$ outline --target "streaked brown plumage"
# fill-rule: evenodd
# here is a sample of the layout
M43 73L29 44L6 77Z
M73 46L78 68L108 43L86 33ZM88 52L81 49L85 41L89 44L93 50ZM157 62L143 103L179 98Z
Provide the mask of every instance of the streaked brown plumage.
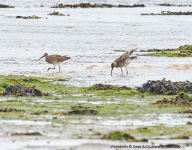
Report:
M111 64L111 75L112 77L112 72L114 67L118 68L119 66L121 69L122 74L123 74L122 67L125 67L128 75L127 67L132 60L138 57L135 56L131 57L129 56L137 49L133 49L133 50L128 51L123 54L118 58Z
M48 55L46 52L39 60L44 57L45 57L46 62L51 63L49 64L53 64L54 68L48 68L47 72L49 69L55 69L55 65L58 64L59 68L59 72L60 72L60 68L59 64L66 60L70 59L70 57L58 55Z

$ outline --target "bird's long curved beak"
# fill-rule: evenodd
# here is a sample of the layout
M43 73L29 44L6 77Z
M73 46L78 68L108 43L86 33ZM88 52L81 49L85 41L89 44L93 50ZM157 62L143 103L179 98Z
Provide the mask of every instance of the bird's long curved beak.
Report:
M39 60L44 57L43 55Z
M113 66L111 69L111 75L112 77Z

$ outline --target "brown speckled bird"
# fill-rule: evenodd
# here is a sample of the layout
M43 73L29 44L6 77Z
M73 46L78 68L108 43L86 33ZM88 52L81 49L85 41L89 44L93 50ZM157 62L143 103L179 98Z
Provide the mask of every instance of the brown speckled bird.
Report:
M131 57L129 56L138 48L131 50L126 52L123 54L118 58L111 64L111 75L112 77L112 72L114 67L118 68L119 66L121 69L122 75L123 73L122 67L125 67L128 75L127 67L132 60L138 57L135 56Z
M70 57L58 55L48 55L46 52L39 60L44 57L45 57L46 62L51 63L49 64L53 64L54 68L50 68L50 66L47 71L50 69L55 69L55 65L57 65L57 63L59 67L59 71L60 73L60 68L59 64L61 63L66 60L70 59Z

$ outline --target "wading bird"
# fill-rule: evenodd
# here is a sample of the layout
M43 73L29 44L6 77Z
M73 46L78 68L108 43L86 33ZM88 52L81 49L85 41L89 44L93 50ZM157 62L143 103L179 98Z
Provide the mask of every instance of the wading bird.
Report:
M59 71L60 73L60 68L59 64L61 63L66 60L70 59L70 57L58 55L48 55L46 52L39 60L44 57L45 57L46 62L51 63L49 64L53 64L54 68L50 68L50 66L47 71L50 69L55 69L55 65L57 65L57 63L59 67Z
M123 73L122 67L125 67L128 75L127 67L132 60L138 58L135 56L130 57L130 55L138 48L131 50L126 52L123 54L118 58L111 64L111 75L112 77L112 72L114 67L119 68L121 68L122 75Z

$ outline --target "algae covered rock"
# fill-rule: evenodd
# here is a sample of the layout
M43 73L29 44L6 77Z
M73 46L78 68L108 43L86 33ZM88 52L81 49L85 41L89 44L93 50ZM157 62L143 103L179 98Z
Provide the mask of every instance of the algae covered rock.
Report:
M2 95L11 96L11 95L22 96L41 96L43 95L42 92L36 89L28 87L23 86L25 85L20 85L12 86L13 85L9 86L3 91Z
M180 82L171 82L170 80L166 81L165 79L161 80L155 80L157 81L151 80L147 81L147 83L143 83L141 87L137 87L137 91L139 91L143 93L148 92L159 94L171 95L175 95L179 93L180 91L189 92L191 93L192 91L192 83L188 81Z

